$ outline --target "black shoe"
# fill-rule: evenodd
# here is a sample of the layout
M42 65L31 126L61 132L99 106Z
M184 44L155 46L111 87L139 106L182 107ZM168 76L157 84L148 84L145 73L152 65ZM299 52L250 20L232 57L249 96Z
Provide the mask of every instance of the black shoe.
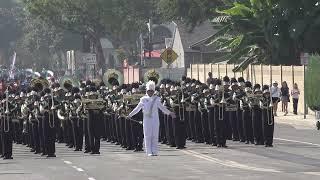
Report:
M126 150L133 150L133 148L131 147L127 147Z
M46 153L42 153L41 156L45 156L49 154Z
M6 160L13 159L13 157L4 157L3 160Z
M36 150L35 149L31 149L30 152L35 152Z
M89 153L90 151L89 150L85 150L84 153Z
M55 154L50 154L52 155L47 155L47 158L53 157L57 157L56 156Z
M94 151L89 154L100 154L100 152L96 152Z
M76 151L80 151L80 149L76 148L78 149L73 150Z
M320 122L318 120L316 123L317 130L320 130Z
M40 154L42 152L39 151L35 151L34 154Z
M273 147L273 145L267 144L266 143L265 147Z
M134 152L140 152L144 150L141 148L135 148Z
M183 146L182 147L178 147L175 149L185 149L185 147Z
M217 145L218 149L219 148L223 146L220 144Z
M224 144L224 145L221 146L224 148L228 148L228 146Z
M116 142L115 145L120 145L120 143L118 142Z

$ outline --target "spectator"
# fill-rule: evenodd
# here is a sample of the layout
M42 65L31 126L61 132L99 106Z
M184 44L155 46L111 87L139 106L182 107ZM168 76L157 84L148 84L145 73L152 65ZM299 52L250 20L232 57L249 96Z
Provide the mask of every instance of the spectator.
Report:
M294 83L293 90L292 88L291 94L293 102L293 112L296 116L297 114L298 103L300 92L300 91L298 87L297 83Z
M214 78L213 80L212 74L210 71L208 74L209 77L207 79L207 83L208 87L209 85L214 83Z
M276 81L274 81L272 86L271 89L271 94L273 106L274 116L277 116L278 102L279 104L281 92L278 86L278 82Z
M284 116L286 116L288 113L288 102L290 102L290 98L289 89L285 80L282 84L281 91L281 98L283 110L285 112Z

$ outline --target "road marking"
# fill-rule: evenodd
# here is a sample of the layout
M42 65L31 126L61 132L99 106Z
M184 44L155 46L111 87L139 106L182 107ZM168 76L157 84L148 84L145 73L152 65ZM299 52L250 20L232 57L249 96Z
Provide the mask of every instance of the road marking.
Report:
M273 138L276 140L284 141L297 143L309 145L320 147L320 144L316 144L308 142L299 141L286 139L278 138Z
M88 180L97 180L95 178L91 177L89 177Z
M81 172L85 171L81 168L76 168L77 171Z
M64 163L69 164L69 165L73 163L69 161L64 161Z
M198 158L202 159L219 164L224 166L241 169L246 170L254 171L265 172L267 172L277 173L282 172L274 169L272 169L262 168L250 166L236 162L227 160L222 160L205 155L199 153L191 150L185 150L181 151L184 152L186 154L191 155Z
M303 172L303 174L311 175L320 176L320 172Z

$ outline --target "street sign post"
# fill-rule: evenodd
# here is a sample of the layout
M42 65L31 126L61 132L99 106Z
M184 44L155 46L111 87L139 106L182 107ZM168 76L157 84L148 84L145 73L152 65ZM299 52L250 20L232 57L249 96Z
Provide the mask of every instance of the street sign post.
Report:
M308 64L309 58L309 54L307 53L301 53L300 57L301 63L301 65L303 65L304 83L304 90L306 86L306 67ZM306 119L306 114L308 113L307 110L308 110L307 107L308 109L306 102L306 93L304 93L304 119Z
M178 57L177 53L171 48L170 47L168 48L162 53L160 57L161 57L162 60L166 62L168 66L167 67L169 71L169 80L171 77L170 78L171 74L170 66Z
M162 56L160 56L162 60L163 60L169 65L171 65L178 57L177 53L173 50L171 48L167 48L161 55Z

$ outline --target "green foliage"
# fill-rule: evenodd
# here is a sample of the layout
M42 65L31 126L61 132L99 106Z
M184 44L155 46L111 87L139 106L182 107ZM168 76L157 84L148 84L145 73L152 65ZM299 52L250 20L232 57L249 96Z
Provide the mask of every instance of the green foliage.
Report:
M165 20L182 20L187 24L191 26L194 26L201 22L210 18L215 14L215 11L211 10L223 4L221 0L159 0L157 5L160 13Z
M310 29L316 29L314 25L317 19L320 18L319 9L315 6L316 2L312 0L307 2L306 1L270 0L244 0L240 2L235 2L232 6L228 6L216 11L221 15L213 19L213 23L223 27L218 33L211 38L211 42L224 50L229 49L231 53L220 59L223 61L227 61L230 63L237 63L240 65L233 71L240 71L246 69L246 66L252 63L281 64L288 65L295 65L299 64L300 52L316 52L320 50L320 46L311 41L312 48L307 47L303 39L307 36ZM227 41L220 41L226 39L226 36L229 40Z
M95 45L96 49L98 64L104 66L104 59L100 42L100 38L105 37L112 41L113 45L117 48L121 45L134 44L140 32L146 29L146 19L153 13L149 12L153 9L153 1L147 0L89 0L23 0L28 11L32 14L40 18L49 24L62 29L70 31L74 33L83 34L87 35Z
M127 58L126 51L125 53L124 49L120 48L118 49L116 49L116 53L118 60L120 60L122 62Z
M306 80L305 85L306 85L305 89L306 93L307 103L311 110L318 111L320 111L320 95L319 91L320 87L319 81L320 83L320 75L319 77L320 71L320 56L318 55L312 55L309 59L309 63L306 74Z

